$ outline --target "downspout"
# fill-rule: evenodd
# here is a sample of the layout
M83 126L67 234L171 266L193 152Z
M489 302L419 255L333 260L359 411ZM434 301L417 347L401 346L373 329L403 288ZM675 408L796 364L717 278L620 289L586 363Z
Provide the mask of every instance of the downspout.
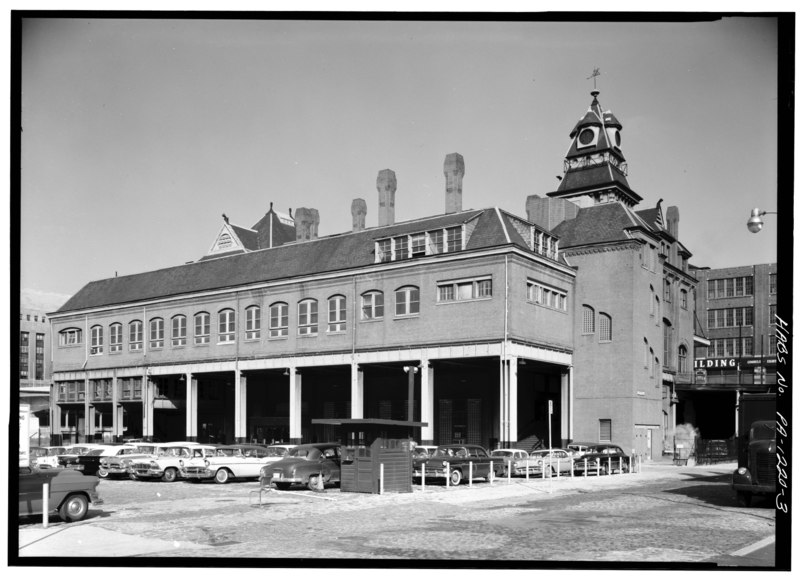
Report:
M508 336L508 255L505 255L504 260L504 331L503 342L501 348L501 366L502 372L501 399L501 403L503 414L503 422L501 426L501 446L508 446L509 436L509 417L510 413L508 393L509 385L509 373L506 350L507 346Z

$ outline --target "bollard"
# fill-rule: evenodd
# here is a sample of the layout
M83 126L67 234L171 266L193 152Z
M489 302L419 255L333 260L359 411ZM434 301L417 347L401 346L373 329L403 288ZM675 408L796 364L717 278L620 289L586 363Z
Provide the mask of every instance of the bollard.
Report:
M570 461L570 478L573 479L574 479L574 458L571 458Z
M529 480L530 469L529 464L529 459L526 459L526 468L525 477L527 483Z
M511 482L511 468L512 462L510 458L509 457L508 462L507 479L507 483L510 484Z
M449 488L449 484L450 466L449 461L445 461L445 472L446 484L446 488Z
M560 456L557 460L557 473L556 478L559 479L560 479L561 472L560 469Z
M42 504L43 511L43 525L44 529L47 529L49 524L49 483L43 483L43 506Z
M493 461L490 461L489 480L490 484L493 484L494 472Z
M379 473L379 495L382 495L384 492L384 464L380 462Z
M423 462L421 466L421 480L422 490L424 493L425 489L425 477L426 477L425 473L426 469L426 464Z
M586 478L588 473L587 461L588 460L584 459L584 466L583 477Z
M471 460L469 463L469 482L468 486L472 488L473 470L473 463Z
M612 462L611 457L609 457L608 462L608 476L611 476L612 472Z
M601 460L598 456L597 460L596 471L596 477L599 477L600 473Z

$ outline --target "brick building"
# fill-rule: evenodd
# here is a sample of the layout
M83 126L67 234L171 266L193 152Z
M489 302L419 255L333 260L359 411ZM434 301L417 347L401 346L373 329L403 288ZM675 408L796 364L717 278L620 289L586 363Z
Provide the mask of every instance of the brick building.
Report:
M693 359L692 323L694 278L686 271L689 253L678 241L678 208L634 210L642 198L628 186L617 118L600 108L595 91L590 108L570 134L571 142L560 187L543 198L528 197L525 219L498 208L462 210L464 159L457 153L445 157L444 214L395 223L396 176L390 169L378 172L378 227L365 228L366 202L359 198L352 203L353 231L318 237L319 214L311 207L283 215L271 208L251 229L235 225L226 217L209 251L198 261L166 269L89 283L52 317L56 337L53 413L59 435L76 440L136 436L156 439L304 441L333 437L332 428L311 423L314 418L407 419L409 374L413 382L413 420L428 423L414 437L425 443L463 442L527 447L548 439L548 412L552 403L552 439L555 445L572 440L612 441L641 453L659 453L665 427L675 420L671 388L683 357Z

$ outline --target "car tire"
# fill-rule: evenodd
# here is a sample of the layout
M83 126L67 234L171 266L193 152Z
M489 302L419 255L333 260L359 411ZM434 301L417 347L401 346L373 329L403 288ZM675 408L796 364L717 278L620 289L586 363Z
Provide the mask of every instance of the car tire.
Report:
M214 479L217 484L224 484L230 481L232 477L232 473L230 473L228 469L224 468L220 468L216 473Z
M177 478L178 474L177 470L173 467L169 467L164 470L164 472L162 477L162 481L167 482L174 482Z
M74 522L84 519L88 511L88 506L89 504L87 498L81 494L70 494L63 502L59 510L59 514L62 520L66 522Z
M455 469L450 472L449 479L449 483L453 486L457 486L461 483L463 476L459 469ZM488 481L489 476L487 476Z
M752 503L752 493L739 491L736 495L737 499L737 503L742 507L750 507Z
M275 487L279 490L284 491L288 490L289 489L291 485L290 483L280 482L274 482Z
M324 483L320 480L322 479L320 475L311 475L308 480L307 487L313 491L317 491L324 488Z
M101 468L99 468L97 472L97 476L100 478L108 478L109 474L108 470Z

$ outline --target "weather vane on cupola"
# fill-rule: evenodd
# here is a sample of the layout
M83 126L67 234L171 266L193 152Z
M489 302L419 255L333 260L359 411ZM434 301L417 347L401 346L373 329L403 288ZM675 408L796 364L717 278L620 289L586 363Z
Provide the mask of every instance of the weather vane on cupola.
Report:
M587 80L592 79L593 79L594 85L594 90L596 90L596 78L601 75L599 68L594 68L593 72L588 78L587 76Z

